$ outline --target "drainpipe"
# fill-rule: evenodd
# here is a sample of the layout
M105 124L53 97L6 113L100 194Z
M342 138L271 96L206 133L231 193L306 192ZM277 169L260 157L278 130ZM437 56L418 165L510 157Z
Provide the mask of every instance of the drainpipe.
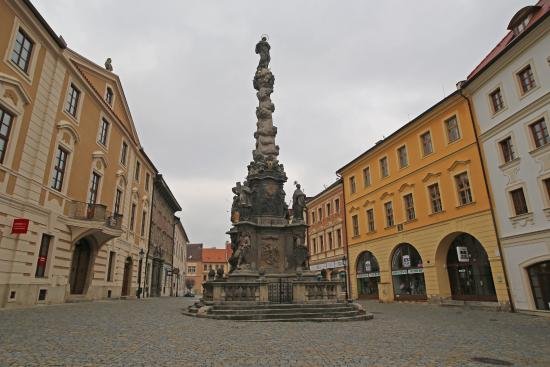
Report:
M345 266L346 272L346 293L348 298L352 299L352 294L350 286L351 286L350 272L350 268L349 263L350 265L349 251L347 237L346 219L346 215L347 211L346 211L345 188L344 181L341 175L337 173L337 177L342 180L342 189L343 197L342 195L343 203L343 219L342 224L343 222L342 230L343 228L342 239L343 239L345 234L346 241L345 246L345 252L346 262ZM345 300L349 303L349 299Z
M463 93L463 89L460 89L460 96L464 98L467 102L471 120L474 128L477 151L480 158L482 169L483 177L485 184L486 193L489 199L490 209L493 225L496 231L496 235L497 245L501 258L501 262L503 267L504 276L506 288L510 303L511 312L515 312L515 308L509 287L508 274L507 276L506 264L504 260L504 252L502 251L502 247L499 236L497 222L495 218L494 211L494 206L493 199L490 193L489 186L489 182L487 179L487 172L484 160L481 151L480 143L478 138L479 134L477 127L474 121L475 118L472 109L471 103L469 99Z

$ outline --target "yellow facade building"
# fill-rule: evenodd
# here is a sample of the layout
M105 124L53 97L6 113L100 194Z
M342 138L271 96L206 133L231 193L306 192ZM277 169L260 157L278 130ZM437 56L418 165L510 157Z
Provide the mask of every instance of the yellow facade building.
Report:
M0 111L2 123L0 130L0 307L6 307L125 296L135 296L138 285L138 264L141 254L147 248L150 200L155 169L142 150L119 78L108 65L101 67L67 48L63 39L55 34L28 0L0 0Z
M456 91L337 171L343 178L351 289L354 298L374 298L382 301L407 300L427 300L431 302L461 303L468 301L493 302L487 305L509 308L509 298L490 204L474 129L467 100Z

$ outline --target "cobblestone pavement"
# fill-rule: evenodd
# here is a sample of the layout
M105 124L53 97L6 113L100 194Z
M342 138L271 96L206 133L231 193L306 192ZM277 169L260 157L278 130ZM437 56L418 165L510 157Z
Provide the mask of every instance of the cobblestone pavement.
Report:
M12 310L0 310L0 366L309 366L491 366L472 361L472 357L486 357L506 361L518 366L550 366L550 319L536 316L450 308L421 304L384 304L365 302L366 308L376 316L370 321L335 323L244 323L193 318L181 315L181 309L192 302L188 299L176 298L124 301L107 301L49 306Z

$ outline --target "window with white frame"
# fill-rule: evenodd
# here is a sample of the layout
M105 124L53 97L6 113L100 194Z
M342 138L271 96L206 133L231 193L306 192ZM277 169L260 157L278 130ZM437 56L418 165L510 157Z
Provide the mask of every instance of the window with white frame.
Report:
M370 167L365 167L363 170L363 175L364 187L367 187L371 185L371 180Z
M352 194L356 192L356 187L355 176L351 176L349 179L350 189L350 191Z
M372 208L366 211L367 221L368 227L368 231L370 232L374 232L375 230L374 211Z
M68 154L67 150L60 146L58 146L56 153L54 166L53 171L51 186L54 190L61 191L63 186L64 179L68 157L69 152Z
M399 163L400 168L404 168L408 166L408 159L406 145L402 146L397 150Z
M442 211L442 205L441 196L438 183L434 183L428 187L429 198L431 206L432 213L438 213Z
M428 130L420 136L422 147L422 151L424 156L431 154L433 152L433 148L431 134Z
M460 205L465 205L473 202L473 198L471 192L468 174L465 172L455 176L455 180L458 194L459 202Z
M491 105L494 114L504 109L504 102L502 94L500 87L498 88L497 88L489 94Z
M104 118L101 119L100 131L98 139L98 142L104 146L107 146L107 142L109 126L110 125L108 121Z
M380 173L382 178L387 177L389 174L388 160L387 157L384 157L379 160L380 168Z
M445 121L445 125L447 133L447 135L449 143L453 142L459 139L460 139L460 132L456 115L446 120Z
M393 206L393 205L391 201L390 202L386 202L384 205L386 220L386 227L390 227L394 226Z
M68 92L66 104L65 111L74 117L77 117L78 105L80 97L81 92L80 91L72 82L69 87L69 92Z
M415 216L414 201L412 193L408 193L410 194L407 194L403 197L406 216L406 217L408 221L416 219L415 218Z
M0 106L0 163L4 162L6 151L10 136L12 125L13 119L13 115L11 114Z
M28 35L20 28L19 28L16 36L14 45L11 56L11 61L20 69L27 74L28 71L33 49L34 43Z
M531 66L532 65L527 65L516 74L517 77L520 85L522 94L526 94L527 93L536 87L536 83L533 72Z
M358 215L353 215L352 218L352 224L353 236L359 236L359 226Z

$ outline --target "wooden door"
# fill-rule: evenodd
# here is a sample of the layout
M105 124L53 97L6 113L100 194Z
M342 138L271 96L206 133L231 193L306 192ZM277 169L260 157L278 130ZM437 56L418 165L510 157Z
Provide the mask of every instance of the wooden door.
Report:
M88 275L88 271L90 259L91 250L88 242L84 240L80 240L75 246L72 263L70 280L71 284L71 294L83 294L85 288Z

